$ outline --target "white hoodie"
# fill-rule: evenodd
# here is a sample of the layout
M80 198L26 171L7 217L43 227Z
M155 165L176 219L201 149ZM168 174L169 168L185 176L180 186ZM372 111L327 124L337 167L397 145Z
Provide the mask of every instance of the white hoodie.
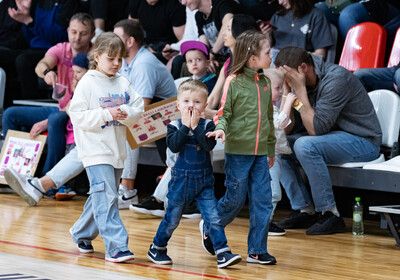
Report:
M125 125L131 126L137 121L144 109L144 105L143 100L137 92L135 92L130 82L119 74L110 77L96 70L90 70L82 77L77 86L69 108L70 116L74 129L74 134L75 140L78 150L78 156L85 167L94 165L105 164L111 165L115 168L124 168L123 164L126 157L126 129ZM127 120L119 121L113 121L113 117L107 108L119 106L121 110L128 114Z

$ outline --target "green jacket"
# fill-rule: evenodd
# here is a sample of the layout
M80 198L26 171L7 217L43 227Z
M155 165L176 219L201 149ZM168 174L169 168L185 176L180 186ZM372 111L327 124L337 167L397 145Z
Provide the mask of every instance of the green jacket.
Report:
M221 108L218 110L215 130L221 129L226 133L225 153L248 155L262 155L275 156L275 137L273 121L273 110L270 80L262 73L259 73L246 67L244 73L237 76L229 75L225 83L223 95L221 101Z

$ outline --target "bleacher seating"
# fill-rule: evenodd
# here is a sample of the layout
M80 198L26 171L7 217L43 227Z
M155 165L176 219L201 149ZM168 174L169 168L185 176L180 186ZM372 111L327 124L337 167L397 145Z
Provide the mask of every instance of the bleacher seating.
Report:
M339 64L350 71L354 72L355 70L363 68L372 68L383 67L384 63L386 40L386 30L381 25L371 22L364 22L352 27L348 32L346 36L343 48L339 62Z
M400 61L400 28L399 28L396 33L395 39L392 47L388 63L387 67L389 67L396 66Z

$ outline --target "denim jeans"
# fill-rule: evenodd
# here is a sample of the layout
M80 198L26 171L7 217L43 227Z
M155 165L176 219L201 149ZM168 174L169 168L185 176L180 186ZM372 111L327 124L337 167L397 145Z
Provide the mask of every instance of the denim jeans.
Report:
M48 119L48 129L47 127L48 136L46 141L47 145L47 154L42 173L45 174L61 160L65 153L66 139L65 135L68 116L65 111L59 111L59 109L54 107L42 107L20 106L14 106L5 110L2 121L3 132L5 136L9 129L29 132L33 125L38 122Z
M139 148L135 149L132 150L128 142L126 140L126 150L127 154L126 158L124 162L124 167L123 172L121 176L122 179L134 179L136 178L138 162L139 158Z
M354 75L356 75L364 86L368 92L379 89L387 89L392 91L396 91L393 84L400 85L400 68L394 66L389 68L373 68L359 69L354 72Z
M200 146L194 136L190 136L184 146L180 151L174 166L171 169L171 179L168 185L168 192L167 196L168 202L168 206L166 210L166 214L161 222L153 242L156 246L165 247L179 223L185 206L195 200L197 208L200 212L205 223L209 225L209 234L215 251L228 247L223 225L221 223L217 208L217 201L214 194L214 180L213 171L211 163L210 153Z
M269 228L269 222L272 211L272 200L268 160L268 156L242 155L231 154L225 153L225 167L226 181L225 179L226 193L218 202L218 211L221 218L222 225L225 226L232 222L242 208L248 194L249 200L250 224L248 238L248 254L262 254L267 253L267 240ZM206 233L208 228L206 223Z
M47 174L52 180L55 184L57 188L65 184L65 183L79 175L84 169L82 162L79 160L78 155L77 147L74 147L71 151L62 158Z
M110 165L103 164L86 167L86 171L90 182L90 187L89 196L85 204L82 214L72 227L70 231L74 242L77 243L83 242L87 245L96 238L99 233L103 239L105 246L105 257L111 257L121 251L128 251L128 234L119 215L117 187L118 186L122 169L116 169Z
M364 162L376 159L379 155L380 147L375 146L369 141L362 137L356 136L343 131L333 131L327 134L319 136L304 136L297 139L294 144L294 152L309 180L312 195L316 212L325 211L336 205L330 177L327 164L339 164L349 162ZM294 210L302 209L310 205L310 199L306 188L303 181L301 184L298 177L300 173L297 165L292 158L286 156L282 158L283 167L282 182ZM287 168L292 168L289 173ZM292 180L290 184L286 184L290 180Z
M280 181L282 174L282 168L281 155L276 153L275 157L275 161L273 167L271 167L269 171L271 179L272 204L273 208L270 219L270 221L272 221L273 215L277 205L280 200L281 200L282 196Z

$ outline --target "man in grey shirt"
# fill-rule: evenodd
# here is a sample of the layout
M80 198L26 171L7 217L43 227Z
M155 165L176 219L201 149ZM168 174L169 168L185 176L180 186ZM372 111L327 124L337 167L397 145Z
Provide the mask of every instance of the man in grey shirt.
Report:
M310 54L303 49L296 47L286 47L281 50L275 60L275 65L285 74L285 80L296 94L297 98L293 106L293 124L289 127L287 132L289 141L294 142L293 151L309 180L315 210L294 158L287 156L281 159L283 165L281 182L286 191L294 210L301 210L292 213L290 217L277 224L283 228L307 228L307 234L314 235L330 234L345 231L345 225L337 210L330 177L326 164L339 164L349 162L362 162L374 160L379 156L382 134L379 122L371 101L366 91L358 79L352 73L340 66L323 62L321 58ZM322 212L322 216L316 216L315 211Z

